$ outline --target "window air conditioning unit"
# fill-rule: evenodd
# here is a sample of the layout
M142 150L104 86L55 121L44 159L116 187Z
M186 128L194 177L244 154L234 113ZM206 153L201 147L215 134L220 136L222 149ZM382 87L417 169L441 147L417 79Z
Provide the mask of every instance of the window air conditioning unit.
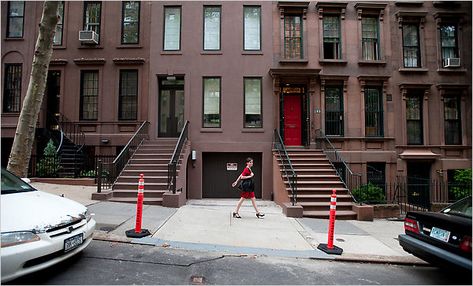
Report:
M83 31L79 31L79 40L81 43L90 44L98 44L99 35L94 31L86 30L81 30Z
M460 58L446 58L445 63L445 67L460 67Z

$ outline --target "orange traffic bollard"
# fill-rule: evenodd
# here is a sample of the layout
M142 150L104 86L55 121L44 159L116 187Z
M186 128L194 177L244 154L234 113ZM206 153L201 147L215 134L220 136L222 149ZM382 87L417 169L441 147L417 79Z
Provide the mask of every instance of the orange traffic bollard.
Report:
M142 224L142 212L143 208L144 192L144 175L140 173L140 177L138 185L137 204L136 218L135 227L134 229L128 230L126 232L126 236L128 237L137 238L141 238L150 235L150 234L149 230L141 228Z
M336 246L335 247L333 243L334 233L335 222L336 212L336 191L334 188L331 196L330 207L329 227L328 236L328 243L326 244L319 244L317 248L329 254L332 254L341 255L343 251L343 249Z

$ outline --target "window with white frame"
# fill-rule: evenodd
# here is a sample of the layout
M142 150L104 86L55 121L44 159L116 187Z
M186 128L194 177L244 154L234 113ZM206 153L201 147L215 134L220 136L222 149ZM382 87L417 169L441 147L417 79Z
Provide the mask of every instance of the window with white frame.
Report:
M421 67L420 39L419 38L419 25L415 23L407 23L402 25L403 53L403 63L405 68L416 68Z
M166 51L180 51L181 23L181 7L164 7L164 40L163 49Z
M340 17L337 15L324 15L323 20L323 53L324 59L341 59L341 38L340 21Z
M140 16L140 1L123 1L122 4L122 29L121 44L139 44Z
M244 6L244 50L261 50L261 6Z
M450 59L455 59L459 58L458 51L458 30L456 25L452 24L442 24L440 28L441 47L441 51L442 61L443 67L450 65L452 60Z
M362 60L369 60L373 61L375 60L379 60L380 57L379 52L379 22L378 17L362 17L361 23L362 31Z
M84 30L93 31L98 34L99 39L100 39L101 17L101 9L102 3L100 2L84 1Z
M58 22L56 26L56 30L53 41L53 45L59 46L62 45L63 33L64 13L64 5L65 5L64 1L62 1L58 3Z
M220 32L221 32L221 6L204 6L204 34L203 32L204 40L203 39L204 45L203 50L220 50L221 40Z
M204 77L203 80L203 128L217 128L221 127L220 101L221 96L220 92L221 88L221 81L220 77Z
M262 126L262 82L261 78L244 78L244 123L244 127L249 128L261 128Z

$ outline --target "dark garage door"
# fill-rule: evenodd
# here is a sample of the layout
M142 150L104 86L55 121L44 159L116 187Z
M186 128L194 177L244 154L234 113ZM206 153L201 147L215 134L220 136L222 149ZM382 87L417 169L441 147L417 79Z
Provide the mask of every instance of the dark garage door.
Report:
M203 198L239 198L240 194L239 191L231 187L231 185L241 173L245 166L245 159L248 157L252 157L254 161L253 171L255 175L254 177L255 187L255 194L256 198L261 198L261 169L261 153L203 153ZM235 165L231 163L236 163L237 170L231 170Z

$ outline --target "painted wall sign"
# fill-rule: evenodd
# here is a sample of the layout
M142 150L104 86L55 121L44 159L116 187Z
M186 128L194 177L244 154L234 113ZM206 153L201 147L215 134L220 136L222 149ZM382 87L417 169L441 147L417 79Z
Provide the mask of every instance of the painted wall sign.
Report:
M227 163L227 171L237 171L238 169L238 164L236 163Z

